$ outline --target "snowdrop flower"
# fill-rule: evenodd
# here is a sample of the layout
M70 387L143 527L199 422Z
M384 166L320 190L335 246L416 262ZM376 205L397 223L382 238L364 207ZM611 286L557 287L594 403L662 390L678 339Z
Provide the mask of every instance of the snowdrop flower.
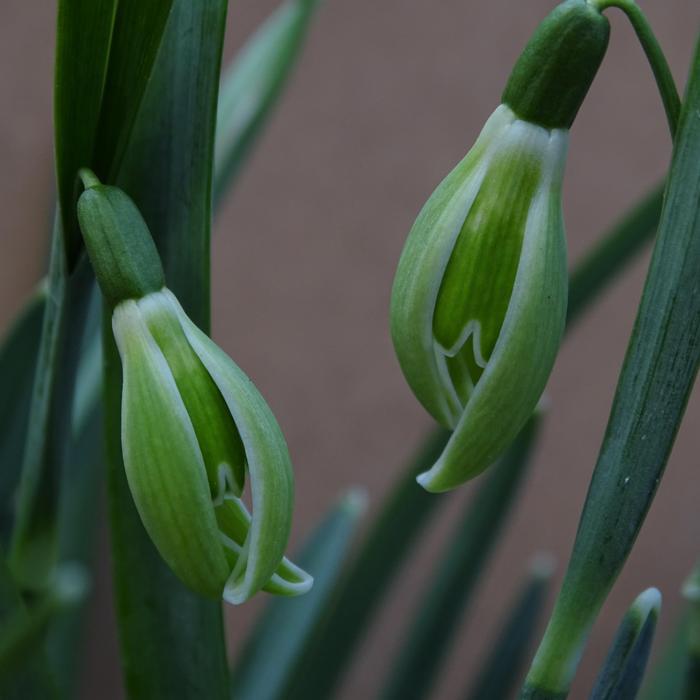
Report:
M424 206L410 232L398 266L391 299L391 331L400 366L415 395L435 419L454 431L443 453L434 466L417 479L429 491L446 491L479 474L508 447L537 405L555 361L565 325L568 283L561 193L569 129L606 50L609 30L607 20L584 0L569 0L558 7L541 25L516 64L500 105L492 114L469 153L440 184Z
M112 326L123 368L121 443L127 480L142 522L162 557L185 584L203 595L241 604L260 589L287 596L305 593L313 583L310 576L283 557L290 530L293 502L293 473L286 443L272 412L250 380L222 350L188 318L174 295L165 287L161 263L146 224L132 201L120 189L100 185L90 172L81 173L87 187L78 203L79 220L89 255L104 295L113 308ZM243 501L245 483L249 483L252 515Z

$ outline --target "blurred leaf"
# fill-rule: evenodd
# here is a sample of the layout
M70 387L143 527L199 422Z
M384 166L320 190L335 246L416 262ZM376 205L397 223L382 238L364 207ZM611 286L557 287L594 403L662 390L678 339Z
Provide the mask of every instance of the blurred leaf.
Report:
M636 599L624 617L591 694L590 700L634 700L637 696L642 681L652 643L662 597L657 589L652 588L645 591Z
M695 700L700 697L700 564L698 564L690 576L685 582L683 588L683 594L689 604L687 616L686 660L684 672L685 670L684 699L689 700Z
M99 510L103 502L100 486L104 477L103 434L103 414L101 408L90 415L81 432L71 443L64 478L64 488L59 508L58 519L59 542L59 563L73 562L79 564L87 571L92 571L95 557L95 544L99 530ZM88 596L74 605L59 611L52 618L47 635L47 651L53 675L59 687L67 697L75 697L80 671L80 663L84 658L85 607L88 601Z
M659 660L652 668L651 672L645 680L639 696L640 700L683 700L683 688L686 657L688 628L687 620L684 616L676 624Z
M295 560L314 577L314 585L311 591L297 600L277 598L270 601L242 651L233 672L232 698L239 700L270 700L287 697L285 689L288 679L304 654L312 632L317 625L337 581L357 527L359 518L366 507L364 493L352 491L329 513L316 529Z
M471 596L500 533L526 472L538 433L539 417L535 413L503 457L485 473L483 478L479 480L478 489L453 533L428 584L428 588L419 598L415 614L402 638L404 642L391 669L382 697L403 700L427 697L434 683Z
M273 108L277 103L299 57L310 23L319 4L319 0L286 0L264 23L244 45L223 77L218 105L214 186L214 201L218 202L239 173L255 142L269 119Z
M75 211L77 188L77 172L80 167L91 166L106 180L111 181L116 175L152 69L172 0L155 0L145 3L138 0L59 0L58 8L54 108L55 141L59 202L65 239L67 271L72 272L82 246Z
M700 170L696 167L700 154L700 46L695 56L673 156L660 227L633 333L628 347L606 431L577 532L573 553L555 611L528 677L524 697L541 697L543 693L561 693L567 690L590 629L608 593L625 562L654 497L684 413L700 362L700 295L698 291L698 270L700 266Z
M12 536L10 563L14 575L23 587L36 588L42 585L55 559L55 529L60 489L60 470L65 458L65 446L78 358L78 352L92 280L86 264L79 265L81 245L75 217L76 170L97 160L105 170L117 169L116 157L130 133L156 53L171 0L160 0L144 5L136 0L60 0L58 9L54 109L55 144L59 205L54 227L48 283L48 302L45 310L18 495L17 518ZM113 104L104 89L118 93L119 105ZM99 135L100 119L111 133ZM101 117L103 108L110 112Z
M48 669L48 664L42 648L40 646L18 659L10 675L0 674L0 696L5 700L51 699L57 698L58 694ZM14 627L12 620L25 621L28 614L22 598L5 560L4 552L0 552L0 634L10 626Z
M344 571L334 593L332 601L288 684L285 700L331 697L342 673L364 635L405 558L412 550L416 540L437 507L450 497L430 495L416 485L415 478L436 460L443 448L449 435L446 431L438 430L423 443L420 451L389 495L365 536L358 552Z
M109 61L103 91L94 155L90 160L79 163L81 167L91 165L97 174L110 183L116 178L131 136L131 132L143 99L174 0L118 0L109 50Z
M55 151L59 203L65 235L65 258L68 270L72 268L82 247L75 212L77 170L82 166L92 163L108 61L113 26L118 0L59 0L57 20L55 74L54 109Z
M55 571L49 586L29 608L19 604L9 615L4 615L0 632L0 683L5 682L17 673L27 660L33 658L42 643L47 625L52 617L63 608L74 605L84 597L88 586L85 572L80 566L67 564L60 567Z
M42 589L55 562L56 548L56 523L60 486L60 472L64 461L67 442L65 438L69 428L73 384L79 357L78 352L91 282L90 272L86 264L79 265L71 277L67 277L63 252L61 223L57 216L52 246L47 297L42 323L41 337L31 398L20 480L17 492L17 504L10 551L10 567L19 585L29 590Z
M540 556L533 563L531 573L507 617L505 622L485 660L481 665L477 676L466 695L469 700L507 700L511 697L520 677L545 599L553 568L551 560Z
M14 497L19 480L27 428L29 408L41 334L42 323L46 301L46 288L43 284L32 296L10 329L0 349L0 386L4 387L0 395L0 467L0 541L3 547L7 546L14 518Z
M209 260L211 181L217 94L226 10L226 0L210 0L205 3L175 0L160 51L135 124L117 184L133 197L148 223L161 252L168 283L191 318L205 330L209 327ZM108 484L112 541L113 571L125 680L128 696L152 700L182 698L221 700L229 697L229 675L224 644L221 602L201 598L183 586L160 557L142 526L128 487L121 458L120 433L121 372L108 314L104 324L106 438L109 467Z
M86 572L93 569L96 537L99 530L99 512L103 503L102 485L105 474L103 416L101 397L102 354L99 329L102 321L100 300L96 294L92 294L80 354L80 364L75 387L71 424L68 437L68 451L62 473L62 485L58 507L58 562L80 564ZM80 661L83 657L83 641L85 609L90 601L87 595L82 601L60 611L52 617L47 634L47 649L53 675L64 696L72 697L76 696Z

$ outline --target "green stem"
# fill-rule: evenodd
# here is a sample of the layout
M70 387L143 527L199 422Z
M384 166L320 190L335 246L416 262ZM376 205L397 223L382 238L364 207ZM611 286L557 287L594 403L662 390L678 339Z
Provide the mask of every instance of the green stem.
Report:
M634 0L589 0L593 6L601 12L609 8L616 8L622 11L628 18L634 30L647 57L657 84L666 114L672 138L677 130L681 107L681 101L669 65L648 21L642 11Z

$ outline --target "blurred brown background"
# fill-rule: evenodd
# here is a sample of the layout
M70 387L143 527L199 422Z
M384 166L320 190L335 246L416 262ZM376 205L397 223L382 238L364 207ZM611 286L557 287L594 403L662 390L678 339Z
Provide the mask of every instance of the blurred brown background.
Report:
M555 1L413 0L328 0L316 23L294 81L240 184L217 218L213 260L214 336L252 377L269 400L288 438L296 469L298 494L293 540L295 546L346 488L363 484L376 506L431 423L405 386L394 357L388 333L388 301L394 269L408 229L428 194L468 148L496 104L511 67L528 36ZM525 493L468 614L436 698L459 697L534 551L552 551L563 573L608 413L644 277L646 256L635 263L567 339L550 383L551 413ZM54 3L2 0L0 7L0 212L0 329L4 330L44 270L51 196L51 91ZM627 23L612 10L613 35L608 56L574 127L564 192L571 261L575 261L613 219L660 178L669 162L670 142L664 117L645 59ZM700 405L696 397L691 403L663 484L635 549L597 625L571 697L584 698L625 606L646 586L660 586L664 599L657 651L680 608L679 585L700 554L698 462ZM342 698L369 697L378 686L455 515L471 488L455 496L401 579L345 683ZM109 700L121 697L105 555L91 627L83 697ZM642 1L680 84L684 84L700 13L693 0ZM231 2L226 56L230 57L250 30L275 6L274 0ZM227 610L234 651L261 603Z

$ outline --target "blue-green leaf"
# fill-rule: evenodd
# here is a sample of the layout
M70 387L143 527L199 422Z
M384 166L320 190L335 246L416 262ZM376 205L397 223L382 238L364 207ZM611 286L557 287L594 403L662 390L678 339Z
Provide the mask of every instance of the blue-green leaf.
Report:
M4 388L0 395L0 467L0 541L6 547L14 519L14 497L19 479L27 429L32 388L41 336L42 321L46 305L46 287L42 284L25 306L9 331L0 349L0 385Z
M481 665L477 676L466 695L469 700L506 700L511 697L519 677L535 632L539 616L544 603L553 568L551 558L540 555L533 561L531 573L508 614L504 624L498 635L492 648Z
M597 679L590 697L591 700L635 700L642 682L661 605L661 595L657 589L652 588L645 591L636 599L624 617L617 632L615 639Z
M288 682L285 700L332 697L334 690L386 594L400 567L410 553L415 542L436 510L450 496L434 496L417 487L415 480L417 474L431 464L444 447L448 434L440 429L426 439L411 464L403 473L368 530L357 553L346 568L333 594L332 603L315 631L314 636Z
M658 660L653 666L650 673L645 680L639 695L640 700L683 700L683 688L685 677L688 627L686 617L681 617L675 624Z
M535 413L506 453L487 473L451 536L425 592L420 597L415 614L403 636L404 643L390 672L382 697L389 699L421 698L428 697L465 609L470 602L472 593L494 547L526 472L538 432L539 417Z
M684 697L688 700L700 697L700 563L691 574L684 584L683 589L683 594L689 604L689 609L687 615L687 636L686 640Z
M314 577L314 587L298 600L279 598L271 600L243 649L233 671L232 699L240 700L270 700L286 697L286 684L305 653L307 646L333 591L346 558L361 515L364 510L365 495L353 490L324 518L296 558L299 564Z
M218 201L238 175L254 144L269 119L273 108L278 101L300 55L310 23L319 4L319 0L286 0L248 40L224 75L218 105L214 189L214 200Z
M193 321L206 331L209 327L209 257L212 160L221 53L226 13L226 0L211 0L205 3L175 0L158 57L135 124L117 183L135 200L158 244L169 285ZM108 319L104 327L106 435L114 581L126 687L130 696L152 700L191 697L223 700L229 696L229 682L220 603L201 598L183 586L162 560L143 528L127 485L121 456L120 437L121 370Z
M698 270L700 266L700 170L696 167L700 154L700 46L694 59L675 145L657 241L605 434L577 532L574 549L555 610L528 677L524 698L567 692L593 622L627 558L654 497L676 437L700 362L700 295L698 291Z
M77 170L92 163L96 140L104 87L108 67L110 44L118 0L59 0L57 21L54 106L55 155L59 206L65 235L66 259L69 269L76 262L81 248L81 244L74 207L77 196Z

